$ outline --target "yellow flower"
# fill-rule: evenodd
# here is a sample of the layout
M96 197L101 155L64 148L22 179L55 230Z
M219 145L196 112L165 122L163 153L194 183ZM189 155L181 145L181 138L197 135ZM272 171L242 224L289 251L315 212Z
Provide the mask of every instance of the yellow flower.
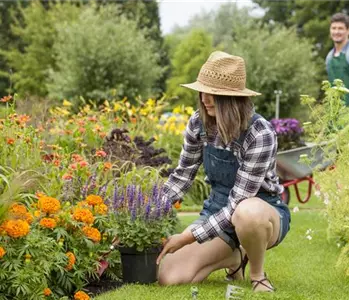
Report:
M90 195L88 196L87 196L86 200L85 200L88 204L93 206L98 205L103 203L103 199L99 196L95 195Z
M82 230L86 237L92 240L92 241L96 243L100 241L101 239L101 234L98 229L92 227L85 226Z
M90 298L86 293L82 291L77 291L79 292L75 293L74 298L74 300L89 300Z
M156 101L154 99L150 98L149 98L146 103L147 106L151 107L155 107Z
M6 252L3 247L0 246L0 260L6 253Z
M185 111L188 115L192 115L194 112L194 111L193 107L187 106L189 107L185 107Z
M46 213L50 213L53 214L59 211L61 207L59 200L56 199L51 197L45 196L41 197L40 197L38 201L38 208L42 211Z
M63 101L63 106L69 107L72 106L72 103L65 99Z
M40 221L39 225L45 228L52 229L56 227L57 225L57 223L55 219L51 218L44 218L41 220Z
M176 114L183 112L182 111L182 107L180 106L178 106L174 108L172 112Z
M15 238L19 238L25 236L29 233L30 227L27 221L19 220L10 220L6 222L4 228L7 234L11 237Z

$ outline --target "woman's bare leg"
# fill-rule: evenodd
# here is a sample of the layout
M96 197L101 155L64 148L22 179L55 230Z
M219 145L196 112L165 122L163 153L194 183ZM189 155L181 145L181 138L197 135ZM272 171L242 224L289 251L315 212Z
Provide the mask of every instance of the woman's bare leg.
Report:
M252 198L242 201L237 207L232 218L232 223L234 224L237 235L242 246L246 251L249 258L250 266L250 274L251 280L260 280L264 278L264 259L266 250L271 247L276 243L279 236L280 228L280 217L276 209L264 201L258 198ZM267 291L271 290L260 284L256 287L255 291ZM269 286L271 285L267 282L264 282Z
M196 242L184 247L172 254L167 254L160 265L158 278L160 285L170 285L199 282L205 279L213 271L224 268L238 268L241 262L240 254L238 250L233 251L229 245L220 238L216 238L203 244L200 244Z

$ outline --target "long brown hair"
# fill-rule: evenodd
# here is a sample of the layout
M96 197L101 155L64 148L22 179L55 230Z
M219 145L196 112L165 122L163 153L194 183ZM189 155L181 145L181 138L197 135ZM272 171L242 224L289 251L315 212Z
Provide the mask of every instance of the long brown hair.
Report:
M240 136L241 133L247 129L249 121L253 112L253 104L250 98L245 96L231 96L213 95L214 99L215 112L216 116L214 117L208 115L205 107L201 99L203 94L199 93L199 110L205 129L209 132L215 124L217 127L218 133L225 144L229 143Z

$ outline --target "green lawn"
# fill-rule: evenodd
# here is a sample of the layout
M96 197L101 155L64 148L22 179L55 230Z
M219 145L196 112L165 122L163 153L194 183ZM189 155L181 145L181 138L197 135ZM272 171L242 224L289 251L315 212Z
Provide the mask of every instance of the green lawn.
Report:
M244 288L244 295L241 299L312 299L316 300L323 299L349 299L349 279L340 274L334 267L339 251L336 245L328 243L326 239L326 220L323 215L323 211L319 209L302 209L296 213L292 213L292 229L282 244L274 249L267 252L266 270L277 291L273 294L254 294L250 291L251 287L248 281L234 283ZM113 292L108 293L96 298L98 300L124 299L131 300L172 300L176 299L181 300L192 299L190 290L191 285L168 287L161 287L155 284L150 286L134 285L127 285ZM198 299L224 299L227 284L224 280L224 271L216 271L205 282L197 285L199 292ZM181 216L181 228L183 228L196 218L195 216ZM299 206L306 208L319 208L323 205L314 201L304 206ZM313 229L312 240L305 239L307 229Z

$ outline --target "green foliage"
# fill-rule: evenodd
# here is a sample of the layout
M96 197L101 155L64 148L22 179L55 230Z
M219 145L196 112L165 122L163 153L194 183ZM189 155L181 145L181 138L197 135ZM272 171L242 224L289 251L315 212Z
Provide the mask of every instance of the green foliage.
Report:
M348 1L338 0L340 1L307 1L303 0L281 1L253 0L253 2L258 3L262 8L266 9L263 20L267 23L274 21L288 26L296 26L300 36L309 38L313 40L320 57L324 58L329 50L333 47L333 43L329 37L329 33L330 19L332 15L338 12L349 12L349 5Z
M345 246L342 251L337 264L341 269L345 270L347 277L349 274L349 255L348 251L349 231L349 224L348 220L349 208L348 176L349 160L349 150L348 146L349 130L349 109L344 105L343 97L349 90L345 88L342 81L336 80L333 88L327 80L323 84L323 88L325 96L321 104L316 103L315 99L307 96L302 96L302 102L310 107L312 112L311 116L312 126L308 126L308 133L314 140L317 145L320 145L320 149L323 153L323 162L331 162L335 164L335 168L331 168L324 171L320 168L315 174L317 182L320 188L320 197L327 206L326 210L329 224L328 229L328 236L330 240L335 242L339 246ZM316 153L316 148L313 152Z
M205 31L199 30L194 30L183 39L176 49L172 61L172 76L168 81L168 85L167 93L170 95L176 95L179 99L175 101L174 105L183 104L192 106L196 106L197 98L197 93L179 86L179 84L192 82L196 80L199 70L209 55L212 51L212 39Z
M215 38L211 41L207 37L204 43L196 41L192 38L185 41L188 48L180 47L182 43L177 46L172 59L174 68L173 78L169 80L168 89L179 95L180 101L189 101L188 98L194 100L185 103L194 104L195 100L193 93L177 86L181 83L195 80L197 74L202 64L207 58L213 48L218 48L231 54L241 56L245 59L247 71L247 87L262 93L262 96L253 98L257 111L267 118L273 118L275 110L275 90L282 90L280 109L280 117L296 117L300 119L306 119L307 111L300 108L299 98L300 94L309 93L313 94L317 93L322 63L315 59L312 49L312 44L309 40L298 38L295 27L287 29L277 25L271 28L266 26L261 28L259 20L249 15L247 9L241 9L233 4L226 4L216 11L207 14L199 15L193 18L186 30L193 30L193 35L198 37L197 28L201 28L201 35L208 36L202 32L202 28ZM182 31L178 31L177 35L172 36L167 42L170 46L176 44L177 39L183 35ZM191 69L185 68L188 60Z
M1 52L6 58L9 65L13 71L12 75L6 72L1 75L10 76L14 84L14 89L19 93L23 95L32 95L43 96L47 95L47 89L46 85L48 78L48 69L54 67L55 59L52 50L53 45L57 36L57 31L56 26L61 23L67 25L77 17L80 9L76 6L69 3L59 2L53 5L51 9L47 10L39 1L32 1L29 6L20 9L21 15L16 18L12 28L13 34L21 41L21 45L13 44L9 45L10 49Z
M137 24L120 16L115 5L100 7L98 13L92 6L82 11L77 22L67 26L62 24L58 27L58 35L54 47L56 55L57 69L52 69L50 74L51 82L48 86L51 97L55 97L60 99L71 98L80 95L87 99L103 100L110 98L110 91L115 88L119 97L128 96L132 98L138 94L149 95L152 87L161 74L161 68L157 65L158 59L154 43L146 39L143 33L137 30ZM111 40L112 36L116 40Z
M172 209L170 201L163 203L162 198L163 194L162 189L162 184L148 182L148 192L140 186L132 184L125 186L117 186L114 191L112 207L115 214L115 220L112 225L116 235L122 247L136 248L139 252L153 248L160 248L163 242L163 239L173 234L177 223L176 214Z

